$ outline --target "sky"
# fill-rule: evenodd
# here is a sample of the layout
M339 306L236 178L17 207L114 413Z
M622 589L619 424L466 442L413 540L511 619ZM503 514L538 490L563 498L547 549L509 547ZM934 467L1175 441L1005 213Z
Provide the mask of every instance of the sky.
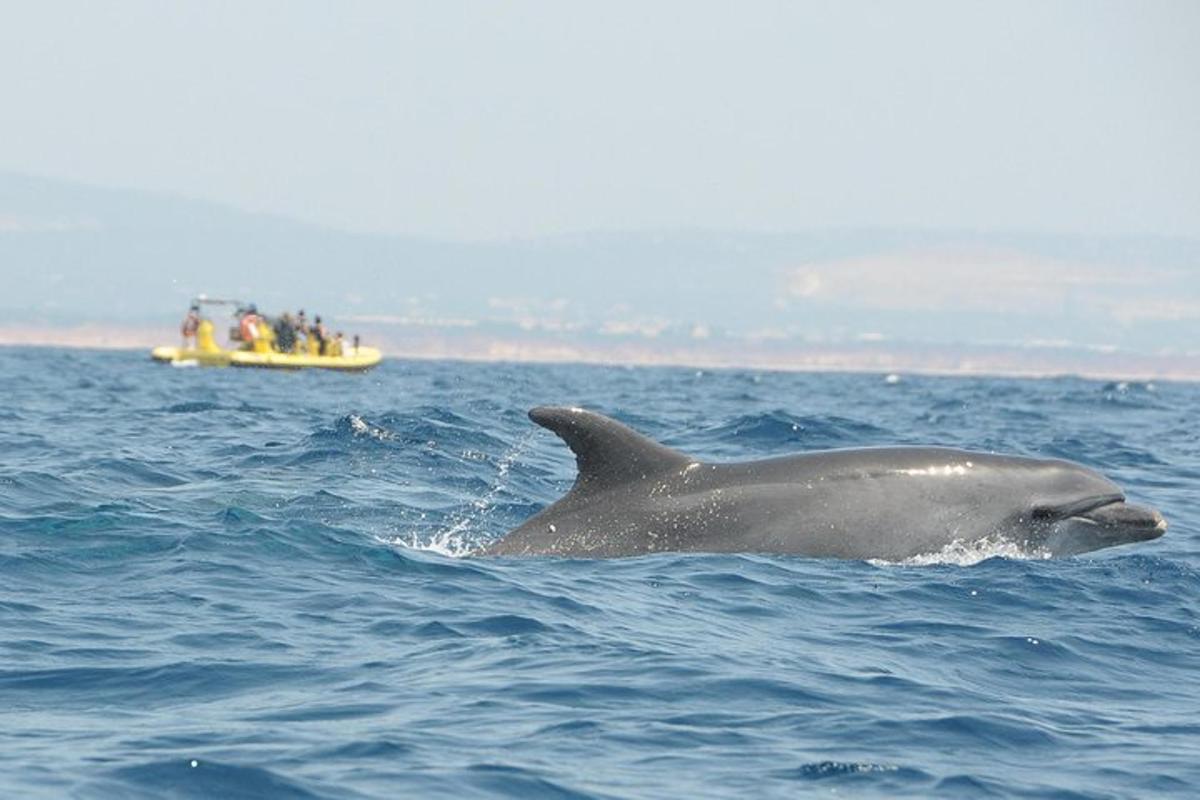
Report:
M0 43L0 170L168 193L299 218L335 229L463 240L506 240L608 230L690 230L799 231L831 227L1200 236L1200 2L1152 2L518 2L48 2L5 4Z

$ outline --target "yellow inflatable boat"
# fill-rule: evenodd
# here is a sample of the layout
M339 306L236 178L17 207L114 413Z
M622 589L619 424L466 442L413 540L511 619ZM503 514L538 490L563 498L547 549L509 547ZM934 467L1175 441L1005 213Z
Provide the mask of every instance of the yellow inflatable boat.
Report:
M379 364L383 358L378 348L350 345L339 340L326 343L326 354L321 354L311 337L301 337L292 342L287 351L280 351L272 321L258 315L254 306L241 304L237 301L217 300L202 297L194 301L184 326L185 347L162 346L152 349L151 356L154 360L178 366L247 367L274 369L322 369L346 371L365 371ZM234 305L239 325L231 329L231 339L242 346L225 349L217 344L212 321L199 315L201 304L218 305ZM247 325L247 313L253 315Z

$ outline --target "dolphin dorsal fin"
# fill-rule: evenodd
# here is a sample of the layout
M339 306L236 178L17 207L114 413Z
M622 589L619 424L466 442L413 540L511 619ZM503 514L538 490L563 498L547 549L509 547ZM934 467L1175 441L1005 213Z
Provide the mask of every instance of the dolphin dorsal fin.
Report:
M656 442L609 417L579 408L539 407L528 412L531 420L557 434L576 455L578 475L572 491L592 491L609 489L631 481L682 468L694 461L690 457Z

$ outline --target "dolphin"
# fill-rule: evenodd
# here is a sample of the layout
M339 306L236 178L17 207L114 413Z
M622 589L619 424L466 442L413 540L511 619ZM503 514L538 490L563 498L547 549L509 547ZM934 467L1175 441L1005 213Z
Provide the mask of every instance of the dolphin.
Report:
M938 447L885 447L820 451L740 463L705 463L653 441L613 419L580 408L538 407L529 412L530 419L560 436L577 457L578 476L569 493L484 550L486 555L542 555L594 558L622 557L660 552L759 553L895 561L939 552L952 545L1014 544L1033 555L1066 556L1162 536L1168 524L1157 510L1129 504L1119 486L1096 472L1070 461L1009 456Z

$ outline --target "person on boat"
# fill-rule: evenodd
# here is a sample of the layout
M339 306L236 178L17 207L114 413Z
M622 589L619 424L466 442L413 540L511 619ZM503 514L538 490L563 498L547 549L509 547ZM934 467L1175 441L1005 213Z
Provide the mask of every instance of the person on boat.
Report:
M259 336L259 325L262 324L255 305L251 303L242 315L239 323L240 337L245 349L253 349L254 343Z
M308 342L309 328L307 318L304 309L300 309L297 313L295 320L296 342L294 351L298 354L308 352Z
M183 340L183 349L196 349L196 338L200 323L199 306L195 304L192 304L181 326L181 332Z
M328 339L328 335L327 330L318 314L314 318L314 323L310 330L310 353L317 355L325 355ZM315 339L316 348L311 344Z
M325 354L332 357L340 357L344 355L344 350L343 333L339 330L335 335L333 340L328 343Z
M294 322L290 312L284 312L274 323L274 329L277 348L281 353L291 353L296 345L296 330Z

